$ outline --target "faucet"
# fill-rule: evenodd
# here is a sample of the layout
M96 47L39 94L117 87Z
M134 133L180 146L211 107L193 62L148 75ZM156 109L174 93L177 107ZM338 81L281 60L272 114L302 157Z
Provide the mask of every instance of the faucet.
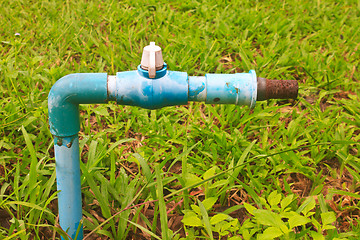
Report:
M119 72L115 75L108 75L104 73L78 73L66 75L57 81L50 90L48 98L49 120L50 130L54 138L57 186L58 192L58 203L60 226L73 239L83 239L83 231L81 222L82 216L79 145L78 133L80 129L79 104L104 104L110 101L115 101L119 104L124 105L136 106L148 109L157 109L169 106L184 105L191 101L209 104L225 104L246 105L253 109L257 101L261 101L269 99L280 99L297 98L298 90L298 84L296 80L271 80L257 76L253 69L246 73L224 74L213 74L209 73L204 76L188 76L187 72L170 71L163 59L161 48L152 41L149 46L144 46L141 63L136 70L131 71Z

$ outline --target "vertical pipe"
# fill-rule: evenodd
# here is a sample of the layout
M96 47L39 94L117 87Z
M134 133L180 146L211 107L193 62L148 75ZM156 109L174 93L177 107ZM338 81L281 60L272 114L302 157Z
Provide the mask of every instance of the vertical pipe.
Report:
M64 231L68 233L72 239L75 239L78 228L79 228L77 239L83 239L83 227L78 225L81 224L82 214L81 189L80 176L79 146L79 139L77 134L70 137L54 137L55 147L56 170L57 178L57 183L59 212L60 225Z
M107 73L79 73L64 76L56 82L50 91L48 99L49 117L50 132L54 135L57 182L60 226L65 231L69 234L71 238L83 239L83 232L81 222L82 217L80 171L79 144L78 133L80 129L79 104L102 103L106 103L108 95L107 88Z

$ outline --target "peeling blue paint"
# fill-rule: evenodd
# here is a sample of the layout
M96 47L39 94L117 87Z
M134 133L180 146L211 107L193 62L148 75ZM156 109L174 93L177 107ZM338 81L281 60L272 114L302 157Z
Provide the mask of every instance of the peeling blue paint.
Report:
M256 76L255 71L251 71L248 73L224 74L206 74L206 103L211 104L226 104L247 105L252 108L254 107L256 102L257 80Z
M189 95L188 97L189 101L205 101L206 97L206 78L202 76L200 77L189 77Z

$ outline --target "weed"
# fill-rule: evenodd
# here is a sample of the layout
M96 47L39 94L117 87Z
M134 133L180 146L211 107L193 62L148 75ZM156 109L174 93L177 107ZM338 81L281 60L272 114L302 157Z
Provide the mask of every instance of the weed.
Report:
M68 236L58 225L56 179L52 138L48 126L47 94L56 80L70 73L81 72L106 72L112 76L119 71L135 70L140 62L142 48L153 40L162 47L165 60L170 70L186 72L190 75L203 75L208 72L225 73L245 72L254 68L261 77L298 80L300 87L298 101L278 101L258 102L255 109L235 106L215 106L193 103L183 106L165 108L154 111L112 104L80 106L81 118L80 138L84 226L86 238L117 239L208 238L256 236L315 238L358 238L360 165L359 161L360 123L359 79L360 27L358 1L228 1L87 1L38 1L2 0L0 7L0 239L55 239ZM275 221L260 219L259 214L266 214ZM194 222L186 220L192 217Z

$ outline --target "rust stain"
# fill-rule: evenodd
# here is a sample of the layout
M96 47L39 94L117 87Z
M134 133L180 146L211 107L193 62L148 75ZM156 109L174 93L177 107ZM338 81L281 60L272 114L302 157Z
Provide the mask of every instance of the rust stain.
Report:
M61 138L58 138L57 143L55 143L59 146L62 146L62 142L63 143Z
M264 78L262 78L258 77L257 82L258 89L257 100L260 101L270 99L296 99L298 94L298 82L295 80L271 80Z
M265 94L267 99L275 98L278 99L287 99L289 98L296 99L298 94L298 85L297 81L291 80L268 80L267 78L266 85L266 92Z

